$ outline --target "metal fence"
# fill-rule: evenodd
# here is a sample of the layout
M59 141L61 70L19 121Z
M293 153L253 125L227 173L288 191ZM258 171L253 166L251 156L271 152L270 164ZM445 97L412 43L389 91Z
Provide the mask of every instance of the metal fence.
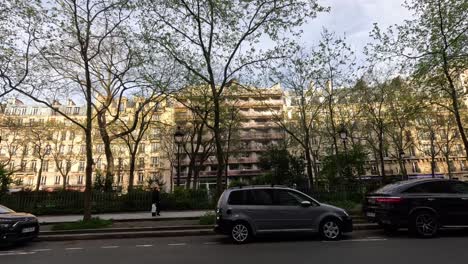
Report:
M8 207L16 211L25 212L30 212L38 215L51 214L77 214L83 212L84 200L84 192L75 192L67 191L65 192L23 192L7 194L0 197L0 204ZM139 191L125 194L114 193L96 192L92 193L92 212L97 213L143 211L149 211L151 207L151 192ZM205 191L189 191L184 190L173 193L161 193L161 208L164 210L178 210L207 209L213 207L213 203L210 199Z

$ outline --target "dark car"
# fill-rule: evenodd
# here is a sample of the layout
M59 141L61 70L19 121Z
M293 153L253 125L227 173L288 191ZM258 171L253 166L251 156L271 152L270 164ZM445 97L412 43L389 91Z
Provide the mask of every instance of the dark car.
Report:
M319 233L325 240L338 240L344 232L352 232L352 220L345 210L319 202L305 194L296 190L284 187L258 186L248 186L240 188L232 188L225 190L218 202L217 209L217 218L215 230L220 233L228 235L237 243L245 243L253 237L258 235L270 233L301 232L299 233Z
M363 206L364 213L370 222L375 222L382 226L385 230L390 232L395 231L399 228L408 228L414 234L424 237L432 237L436 235L441 226L468 226L468 183L454 180L438 179L428 179L426 180L415 180L403 181L388 185L366 196Z
M4 206L0 205L0 244L6 244L22 242L26 242L36 238L39 232L39 226L37 218L33 215L25 213L17 213L10 209Z

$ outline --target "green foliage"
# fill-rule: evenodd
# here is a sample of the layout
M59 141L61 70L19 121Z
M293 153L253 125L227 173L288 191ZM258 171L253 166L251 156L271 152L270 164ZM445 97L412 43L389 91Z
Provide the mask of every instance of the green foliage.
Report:
M259 157L259 165L262 169L271 171L270 172L260 177L255 178L252 183L255 184L273 184L290 185L296 184L300 186L305 184L306 180L304 173L304 159L296 157L290 154L284 146L272 146Z
M228 186L229 188L238 187L249 185L246 183L241 181L236 179L236 180L230 182L229 186Z
M108 192L112 191L113 179L113 177L107 177L103 174L101 170L96 170L95 175L93 186L94 190L99 191L103 191Z
M9 187L12 182L13 184L13 180L10 173L7 170L4 165L0 165L0 196L8 192Z
M200 225L214 225L216 220L216 216L214 212L208 212L204 214L204 215L200 217L199 222Z
M348 185L353 182L365 173L364 167L367 157L367 153L363 151L362 147L356 146L346 152L341 152L336 155L331 155L324 158L323 163L323 167L320 173L320 180L330 186Z
M90 220L86 221L81 220L76 222L68 223L63 223L57 224L52 226L52 230L56 231L61 230L72 230L93 229L98 229L110 227L113 223L112 220L105 220L98 218L91 218Z

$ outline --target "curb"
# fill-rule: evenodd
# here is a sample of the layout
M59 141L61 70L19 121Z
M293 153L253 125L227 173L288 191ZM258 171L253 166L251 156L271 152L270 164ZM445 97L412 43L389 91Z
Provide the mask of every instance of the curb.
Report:
M173 226L151 227L146 227L124 228L113 228L91 229L69 230L45 231L40 231L40 235L48 236L51 235L61 235L82 234L87 233L85 234L94 233L114 233L137 232L144 232L163 231L167 231L190 230L211 229L214 227L210 225L185 225L183 226Z
M132 232L110 233L94 234L90 233L67 235L47 235L43 236L41 235L35 240L40 241L58 241L81 240L86 240L109 239L134 238L157 237L167 237L190 236L195 236L212 235L216 233L211 229L203 229L201 230L190 230L168 231L144 232Z
M111 218L107 220L111 220L114 222L134 222L153 221L157 221L155 222L162 221L168 221L187 220L199 220L201 216L193 216L189 217L177 217L157 218L146 218L126 219L113 219ZM39 222L40 225L53 225L67 223L73 223L78 221L64 221L62 222Z
M52 231L48 231L40 232L39 236L36 240L41 241L58 241L81 240L113 239L128 238L162 237L200 236L216 235L212 226L200 225L196 226L176 226L168 227L146 228L127 228L111 229L89 230ZM355 224L352 231L374 230L381 229L377 224Z

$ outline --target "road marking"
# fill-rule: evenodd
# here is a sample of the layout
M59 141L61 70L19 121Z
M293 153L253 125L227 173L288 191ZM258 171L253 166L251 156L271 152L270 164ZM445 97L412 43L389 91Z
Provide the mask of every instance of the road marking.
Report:
M0 256L7 256L22 255L29 255L37 253L35 252L12 252L8 253L0 253Z
M221 243L218 242L206 242L202 244L206 245L216 245Z
M31 251L35 252L40 252L51 251L51 249L36 249Z
M136 245L136 247L151 247L154 245L146 244L144 245Z
M366 242L381 241L385 241L388 239L382 238L375 238L371 239L355 239L347 240L345 241L358 242Z
M83 250L83 248L65 248L65 250Z
M328 243L332 243L349 242L369 242L382 241L386 241L389 239L381 238L377 238L371 239L365 238L367 239L350 239L346 240L332 241L323 241L321 242Z
M185 243L175 243L171 244L167 244L170 246L184 246L188 244Z
M107 249L112 249L119 248L119 246L103 246L100 248Z
M376 236L377 237L366 237L366 239L386 239L384 237L380 237Z

